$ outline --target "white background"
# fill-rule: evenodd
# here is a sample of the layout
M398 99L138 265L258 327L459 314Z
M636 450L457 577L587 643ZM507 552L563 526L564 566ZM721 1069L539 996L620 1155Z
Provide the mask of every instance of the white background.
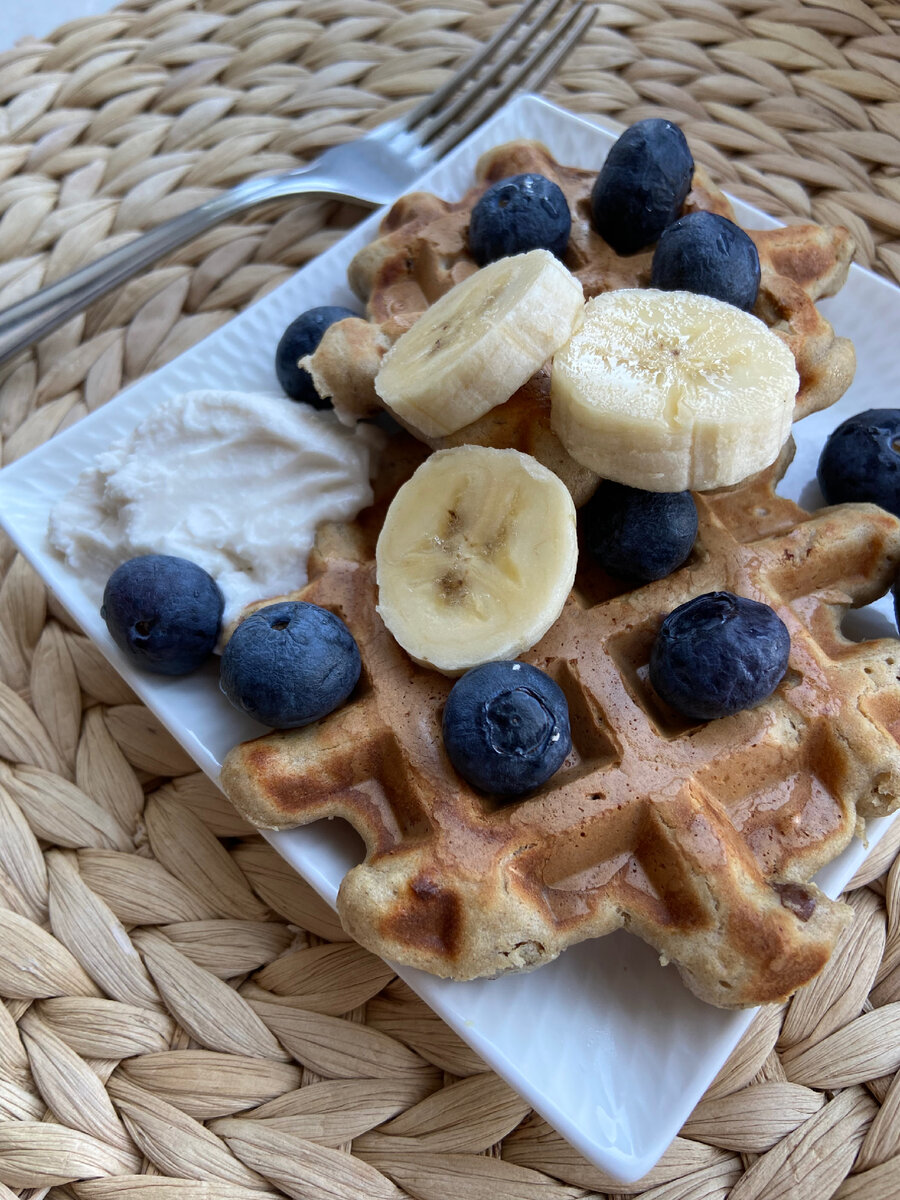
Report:
M102 13L113 7L115 0L8 0L3 6L3 15L0 21L0 51L7 49L24 36L43 37L62 24L75 18Z

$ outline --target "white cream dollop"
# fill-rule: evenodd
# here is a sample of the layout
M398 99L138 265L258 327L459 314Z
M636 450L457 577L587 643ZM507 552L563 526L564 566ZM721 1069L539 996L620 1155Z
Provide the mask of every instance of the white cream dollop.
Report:
M377 437L372 427L358 426L352 431L340 425L332 413L320 412L278 396L199 389L160 403L131 434L110 446L50 513L49 541L75 571L101 591L113 569L129 558L151 552L185 557L203 567L217 582L226 600L222 627L235 618L247 603L301 588L307 580L307 560L320 522L350 520L373 500L370 484L370 453Z

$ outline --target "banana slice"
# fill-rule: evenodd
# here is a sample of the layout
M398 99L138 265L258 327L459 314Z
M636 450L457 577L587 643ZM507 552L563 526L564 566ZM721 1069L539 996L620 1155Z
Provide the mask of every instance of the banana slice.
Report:
M550 470L520 451L467 445L433 453L400 489L388 509L376 549L378 610L388 629L415 661L452 676L487 661L513 658L535 644L558 617L573 584L578 553L575 508L568 490Z
M773 463L789 434L799 380L792 354L782 340L755 317L724 302L688 292L627 289L599 295L586 305L583 325L553 358L551 383L551 426L572 457L602 476L638 488L657 491L701 490L731 485Z
M449 435L510 398L570 336L584 311L582 284L548 251L541 249L499 260L474 273L437 300L395 344L387 354L375 379L375 391L400 421L427 437Z

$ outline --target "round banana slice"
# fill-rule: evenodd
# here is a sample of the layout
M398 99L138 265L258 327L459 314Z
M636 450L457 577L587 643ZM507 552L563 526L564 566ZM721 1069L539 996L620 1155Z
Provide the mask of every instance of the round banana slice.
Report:
M553 359L551 385L551 426L574 459L604 477L645 490L660 491L703 490L734 484L774 462L789 434L799 380L793 356L783 341L757 318L722 301L687 292L628 289L598 295L586 305L583 324Z
M465 279L436 301L394 345L384 358L375 380L375 390L384 403L403 423L427 437L449 435L505 401L534 374L571 335L583 313L582 285L550 251L540 249L494 262Z
M402 486L389 507L376 548L378 611L388 629L415 661L453 676L486 662L514 658L535 644L558 617L573 584L578 553L575 508L568 490L554 474L531 457L515 450L466 445L433 453Z

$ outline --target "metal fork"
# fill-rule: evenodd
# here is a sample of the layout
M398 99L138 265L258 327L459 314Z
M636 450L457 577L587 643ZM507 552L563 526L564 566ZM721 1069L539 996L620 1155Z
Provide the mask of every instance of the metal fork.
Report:
M166 222L0 313L0 365L53 330L98 298L206 230L261 203L312 192L379 206L397 198L428 165L441 157L477 127L516 90L541 87L583 36L596 16L596 9L580 2L548 32L548 25L565 0L529 0L448 82L399 120L382 125L354 141L330 148L313 163L276 175L247 180L205 203Z

